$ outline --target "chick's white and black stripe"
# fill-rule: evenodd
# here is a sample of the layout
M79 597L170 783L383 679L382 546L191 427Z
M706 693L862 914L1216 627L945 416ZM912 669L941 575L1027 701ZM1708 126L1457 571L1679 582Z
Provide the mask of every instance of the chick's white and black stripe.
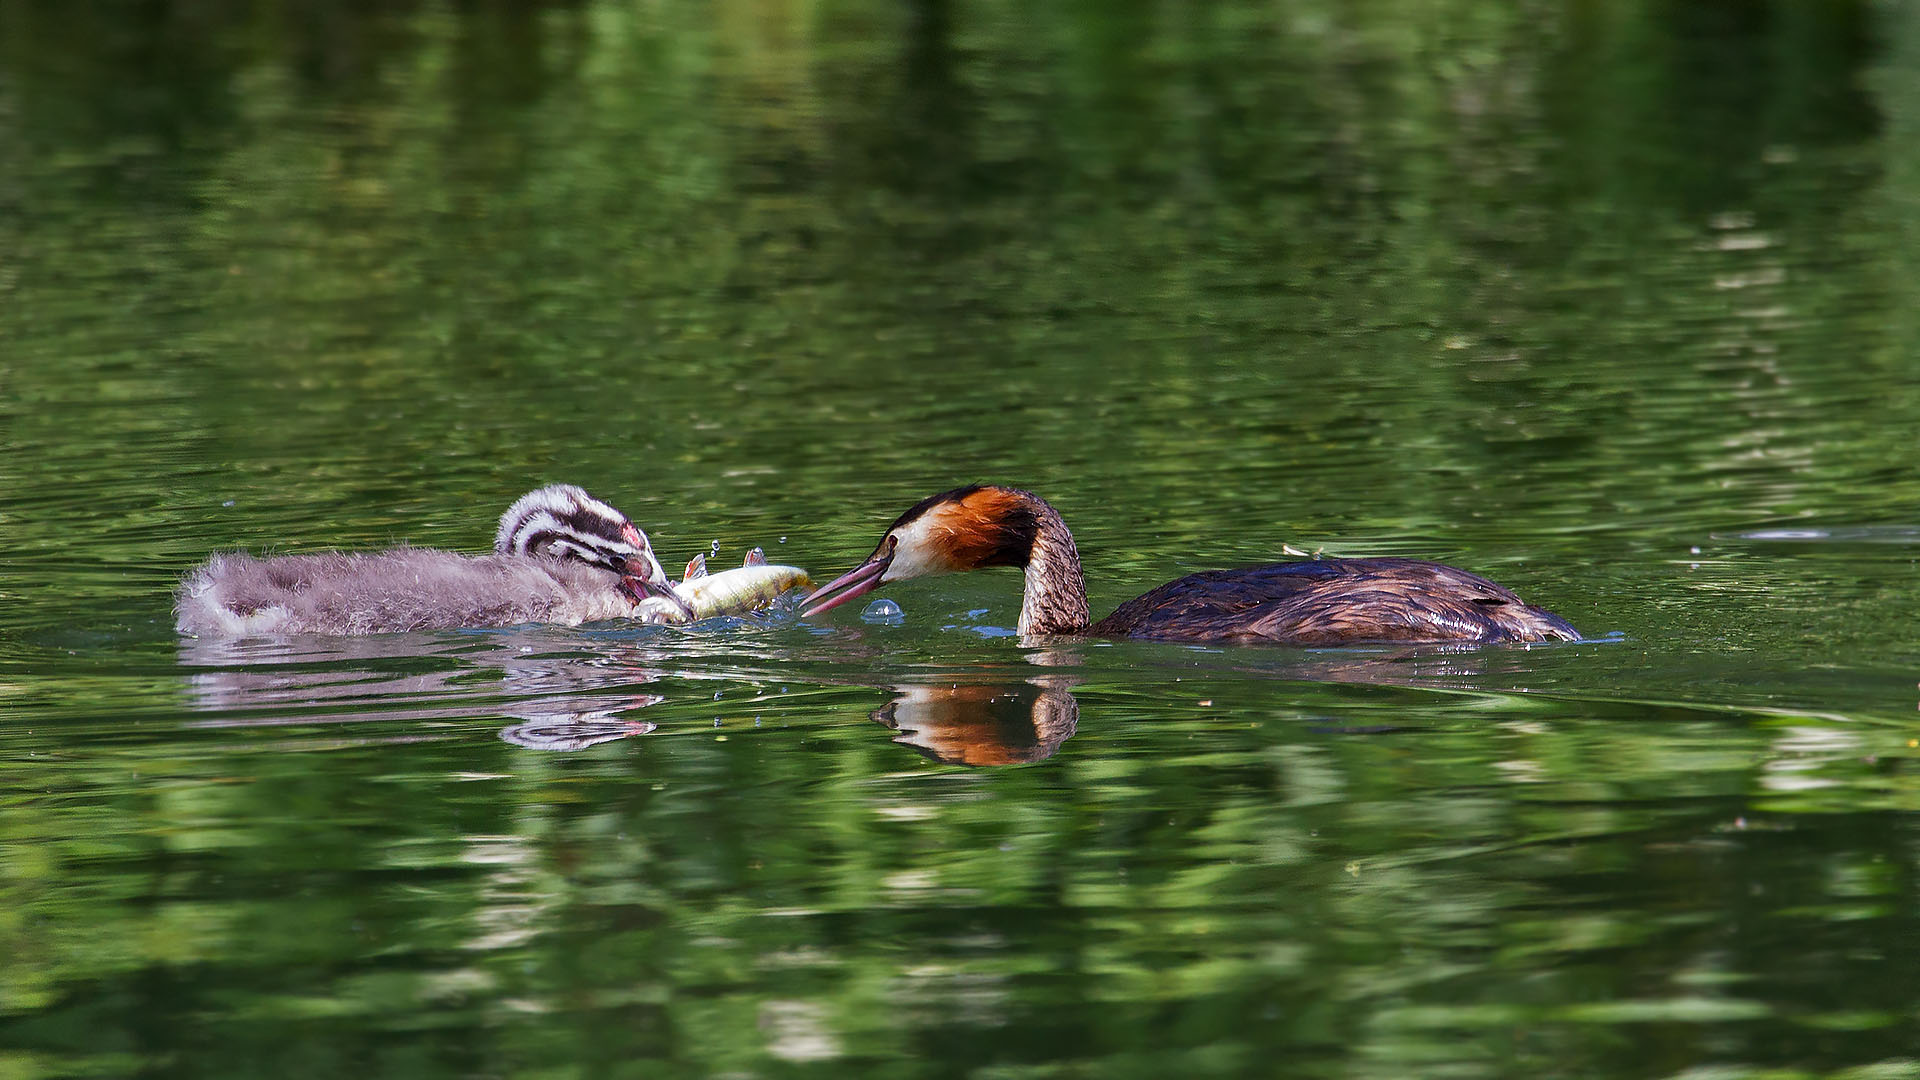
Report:
M653 554L647 538L622 512L573 485L554 485L531 492L514 503L502 517L494 544L497 553L570 558L654 583L665 582L665 572Z

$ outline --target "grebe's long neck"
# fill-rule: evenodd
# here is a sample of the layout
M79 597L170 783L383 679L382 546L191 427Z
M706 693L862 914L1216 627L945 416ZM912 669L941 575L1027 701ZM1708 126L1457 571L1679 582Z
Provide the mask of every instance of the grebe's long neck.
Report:
M1029 496L1036 528L1025 570L1024 596L1018 627L1020 635L1069 634L1083 632L1090 624L1090 613L1080 560L1075 542L1064 522L1052 506L1037 496Z

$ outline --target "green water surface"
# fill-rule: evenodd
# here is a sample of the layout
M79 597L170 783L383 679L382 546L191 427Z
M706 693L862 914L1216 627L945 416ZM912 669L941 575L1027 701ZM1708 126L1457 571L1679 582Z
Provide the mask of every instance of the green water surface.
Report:
M59 1077L1630 1077L1878 1080L1920 1072L1920 8L1893 2L1337 0L1044 4L931 0L325 4L0 2L0 1079ZM423 545L483 550L505 505L543 482L581 483L639 521L669 564L756 547L828 577L864 558L891 517L926 494L981 479L1043 492L1075 529L1097 614L1178 573L1278 559L1282 547L1437 557L1498 579L1578 625L1588 643L1450 652L1019 640L1016 571L895 585L896 620L842 610L676 629L619 626L220 643L175 635L170 590L207 553Z

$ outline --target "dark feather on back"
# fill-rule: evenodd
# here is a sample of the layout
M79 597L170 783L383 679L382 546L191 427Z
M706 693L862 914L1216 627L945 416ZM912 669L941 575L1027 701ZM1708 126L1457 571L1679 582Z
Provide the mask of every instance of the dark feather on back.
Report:
M1326 559L1196 573L1168 583L1126 603L1089 630L1097 635L1190 640L1263 641L1310 645L1370 642L1423 642L1456 641L1509 642L1580 639L1577 630L1556 615L1527 605L1509 589L1457 568L1417 559L1380 558L1376 559Z

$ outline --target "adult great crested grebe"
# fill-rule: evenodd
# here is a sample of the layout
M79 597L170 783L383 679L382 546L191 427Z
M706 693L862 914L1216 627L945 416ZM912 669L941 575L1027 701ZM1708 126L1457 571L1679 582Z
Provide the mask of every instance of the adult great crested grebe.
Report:
M1074 540L1056 510L1040 496L1011 487L973 485L935 495L913 506L894 521L868 560L810 595L803 616L814 616L891 582L936 573L1015 565L1025 570L1025 591L1017 630L1023 635L1069 634L1185 641L1231 641L1313 645L1368 642L1525 642L1580 639L1578 632L1560 616L1524 604L1511 590L1457 568L1412 558L1328 558L1195 573L1168 583L1126 603L1104 619L1091 623L1081 566Z
M190 635L322 634L345 635L437 629L496 627L541 622L572 625L633 615L650 596L661 596L683 609L646 537L623 513L574 485L552 485L524 495L501 517L492 554L472 556L436 549L403 547L380 552L297 555L262 559L241 553L215 556L183 580L176 597L177 630Z

